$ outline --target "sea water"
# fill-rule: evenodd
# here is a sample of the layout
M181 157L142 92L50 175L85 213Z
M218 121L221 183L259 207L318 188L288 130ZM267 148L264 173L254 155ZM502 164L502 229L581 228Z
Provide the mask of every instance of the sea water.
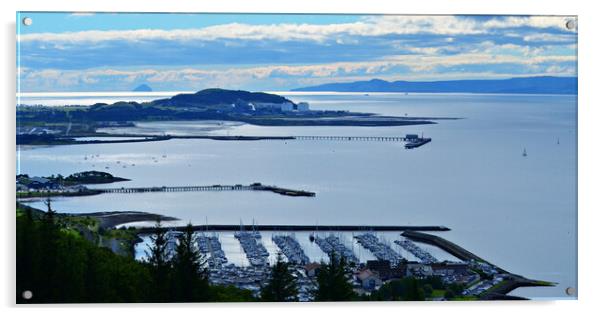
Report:
M105 171L132 181L101 185L97 187L161 186L263 183L316 192L315 198L281 196L270 192L186 192L95 195L97 196L55 198L53 206L57 211L79 213L98 211L146 211L180 218L173 225L189 223L232 224L245 223L272 224L425 225L444 225L452 230L438 234L511 272L530 278L558 282L556 287L519 289L510 293L535 298L565 298L564 288L577 286L576 207L577 189L576 96L437 94L371 94L288 94L293 101L308 101L312 109L343 110L409 117L452 117L458 120L436 120L438 124L391 127L264 127L239 123L207 121L191 122L143 122L132 128L105 129L113 133L134 132L203 135L271 135L402 136L406 134L422 134L433 139L431 143L413 150L404 150L403 143L347 141L220 141L193 139L138 143L20 147L17 172L33 175L67 174L87 170ZM241 250L229 244L230 257ZM317 250L312 256L317 259L323 256ZM389 235L385 237L392 243L396 236ZM63 103L74 103L68 96ZM31 205L43 207L39 201ZM62 101L53 99L54 106Z

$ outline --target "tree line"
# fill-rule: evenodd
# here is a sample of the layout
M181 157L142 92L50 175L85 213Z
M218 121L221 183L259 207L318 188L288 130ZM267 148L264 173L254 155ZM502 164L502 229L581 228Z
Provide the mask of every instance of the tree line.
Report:
M146 261L137 261L133 258L117 255L106 248L99 247L82 237L77 231L65 227L48 202L48 211L34 214L31 208L17 209L17 256L16 267L17 291L17 303L28 303L163 302L241 302L264 301L276 302L297 301L299 291L295 268L279 255L258 295L254 295L251 291L229 286L210 285L205 257L195 245L193 226L189 224L180 235L174 251L170 253L165 230L159 228L152 238ZM409 279L389 283L373 294L360 296L353 289L351 281L352 270L343 257L330 254L329 263L323 263L318 270L312 295L315 301L388 300L425 300L425 289L432 288L430 284ZM30 291L33 295L30 299L23 298L24 291Z
M16 245L16 303L96 303L111 302L116 303L155 302L207 302L211 301L240 302L257 300L250 291L232 287L210 285L206 271L202 269L203 259L193 245L193 234L191 226L181 235L174 255L167 260L166 250L161 240L166 237L162 234L157 235L151 250L150 260L146 262L137 261L130 257L118 256L105 247L98 247L81 236L77 231L66 228L48 205L48 211L41 214L33 213L30 208L18 209L16 223L17 232ZM24 291L29 291L34 295L28 299L23 297Z

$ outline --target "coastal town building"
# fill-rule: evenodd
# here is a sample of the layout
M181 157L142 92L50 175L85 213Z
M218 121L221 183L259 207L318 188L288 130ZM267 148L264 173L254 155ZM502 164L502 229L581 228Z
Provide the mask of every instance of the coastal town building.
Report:
M316 276L318 269L322 266L318 263L315 262L307 264L304 267L305 273L308 277L312 277Z
M374 290L380 287L383 283L378 274L378 273L374 272L369 269L366 269L359 271L356 276L356 278L361 285L363 289L368 290Z

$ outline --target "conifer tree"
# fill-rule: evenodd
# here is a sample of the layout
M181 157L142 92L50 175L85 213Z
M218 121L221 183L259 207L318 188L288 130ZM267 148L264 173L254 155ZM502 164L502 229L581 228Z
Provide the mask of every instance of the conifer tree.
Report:
M278 253L276 264L272 267L269 281L267 285L261 289L261 299L265 301L277 302L296 301L298 300L297 295L298 295L297 280L289 270L290 264L284 261L281 253Z
M169 301L169 274L171 267L171 263L167 251L167 244L168 242L165 230L162 228L160 220L157 220L155 227L157 231L155 235L150 237L152 244L150 250L147 254L149 262L152 266L152 273L154 284L154 298L156 301L163 302Z
M315 293L315 301L348 301L356 298L352 285L348 281L348 275L349 273L347 263L343 256L338 256L333 252L329 254L330 261L328 264L322 263L322 266L318 269L317 278L318 287Z
M172 282L172 289L173 300L182 302L205 301L209 299L209 290L206 266L206 260L194 244L195 242L192 224L188 223L183 233L178 239L178 243L175 255L172 260L174 268Z
M50 196L48 197L45 202L47 209L42 218L41 227L41 235L38 254L35 254L43 261L43 266L38 267L35 272L40 275L35 276L43 281L39 283L40 287L37 291L37 295L42 299L44 299L56 296L62 285L61 281L57 280L58 254L58 250L59 228L56 221L56 212L52 209Z

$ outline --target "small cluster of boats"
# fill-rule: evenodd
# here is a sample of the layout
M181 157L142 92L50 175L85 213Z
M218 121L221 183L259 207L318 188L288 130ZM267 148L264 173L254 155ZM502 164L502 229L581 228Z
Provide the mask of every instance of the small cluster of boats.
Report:
M167 259L171 259L175 254L178 243L178 237L183 233L178 231L168 230L165 235L166 245L165 251Z
M339 238L331 234L328 237L324 238L317 236L315 238L316 243L324 253L329 254L334 253L335 257L339 258L342 256L349 263L359 264L359 260L353 253L350 249L349 249L341 242Z
M374 256L380 260L385 260L389 261L391 265L395 266L402 260L402 256L395 252L392 248L387 245L383 243L373 234L367 233L363 234L354 236L357 240L359 244L370 251Z
M409 252L417 258L424 264L431 264L439 261L429 253L419 247L414 243L408 239L404 239L402 240L395 240L394 242L401 247Z
M233 285L239 288L251 290L255 293L258 293L261 287L268 279L270 269L267 265L263 266L248 266L242 267L232 264L228 264L217 268L213 268L209 269L209 280L212 284L221 285Z
M90 154L90 156L85 155L84 157L84 161L88 161L89 160L93 163L91 167L96 167L95 163L93 162L97 160L98 164L105 163L105 161L100 160L94 158L98 158L101 156L98 154ZM134 167L137 165L134 163L127 163L119 160L115 162L118 168L120 165L122 168L126 168L129 166ZM149 159L151 160L155 163L159 163L159 158L153 156ZM164 154L160 157L166 160L167 156L168 155ZM106 169L110 169L110 166L106 165L108 166L103 167Z
M235 233L234 236L238 239L241 246L246 255L249 262L252 266L260 267L264 267L268 265L267 259L269 256L269 254L265 247L257 240L262 238L258 231L253 231L249 232L241 230Z
M308 257L304 252L297 240L294 237L286 235L275 235L271 237L274 242L286 257L290 263L300 265L304 265L309 263L310 261Z
M201 233L197 235L196 241L200 251L208 257L207 261L210 268L218 268L227 263L227 259L225 253L221 247L221 243L217 235L209 236L204 233Z

